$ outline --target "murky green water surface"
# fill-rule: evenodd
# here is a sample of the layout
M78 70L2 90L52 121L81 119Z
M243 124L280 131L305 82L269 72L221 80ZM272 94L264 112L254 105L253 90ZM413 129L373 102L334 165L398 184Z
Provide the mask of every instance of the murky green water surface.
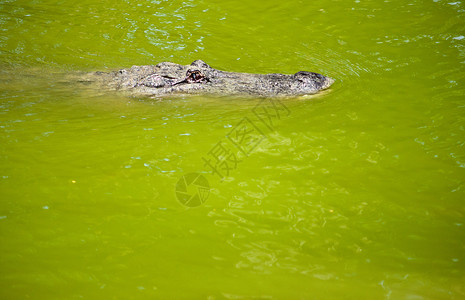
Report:
M463 299L465 295L465 96L465 5L458 1L263 1L12 1L0 1L0 291L2 299L149 298L172 299ZM186 64L201 58L214 67L225 70L258 73L294 73L300 70L320 72L337 80L329 92L307 99L287 99L281 103L249 99L186 97L159 100L130 98L61 80L65 73L105 70L169 61ZM209 191L190 184L182 195L210 192L202 205L191 209L178 201L175 191L179 179L191 172L201 174L209 184ZM245 155L231 142L243 122L256 125ZM228 173L222 180L205 161L213 162L220 145L227 149L218 172ZM255 113L272 104L281 114L260 122Z

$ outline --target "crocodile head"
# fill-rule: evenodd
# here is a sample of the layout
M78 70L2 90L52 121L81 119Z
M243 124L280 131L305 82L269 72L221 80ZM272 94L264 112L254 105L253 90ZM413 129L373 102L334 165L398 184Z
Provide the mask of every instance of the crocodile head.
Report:
M329 87L334 83L333 79L317 73L302 71L298 72L293 75L275 74L257 74L230 72L223 71L212 68L202 60L197 60L189 65L182 65L169 62L163 62L153 66L134 66L129 69L120 70L116 75L116 81L118 88L124 88L132 90L135 94L148 95L187 94L241 95L270 97L279 96L296 96L314 94Z

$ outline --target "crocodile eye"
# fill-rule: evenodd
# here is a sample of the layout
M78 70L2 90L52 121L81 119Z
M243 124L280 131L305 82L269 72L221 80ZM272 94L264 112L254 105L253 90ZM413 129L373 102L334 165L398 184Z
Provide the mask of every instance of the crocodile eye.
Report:
M199 70L188 70L186 76L186 80L191 83L197 83L202 81L205 77Z

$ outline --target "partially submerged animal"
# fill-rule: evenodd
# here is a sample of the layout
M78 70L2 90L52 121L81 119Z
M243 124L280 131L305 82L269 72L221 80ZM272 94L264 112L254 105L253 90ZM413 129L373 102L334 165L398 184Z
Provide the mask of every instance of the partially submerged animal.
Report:
M204 94L209 95L232 96L275 97L297 96L313 94L329 87L334 83L333 79L317 73L302 71L298 72L293 75L275 74L257 74L228 72L215 69L211 67L202 60L197 60L189 65L182 65L169 62L163 62L156 65L137 66L113 72L96 72L87 74L81 81L89 82L98 82L103 86L116 90L124 91L131 95L138 96L161 96L177 94Z

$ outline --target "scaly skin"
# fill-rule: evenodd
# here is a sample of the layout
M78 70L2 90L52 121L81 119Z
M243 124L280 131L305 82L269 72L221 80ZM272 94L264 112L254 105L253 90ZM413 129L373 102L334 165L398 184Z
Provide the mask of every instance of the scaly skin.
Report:
M298 96L314 94L331 86L335 80L317 73L301 71L293 75L275 74L255 74L228 72L215 69L199 59L188 65L181 65L169 62L163 62L156 65L142 66L134 66L128 69L124 69L114 72L98 72L87 74L82 80L88 82L98 82L103 86L116 90L123 91L130 95L137 96L151 96L155 97L178 94L200 94L226 96L280 97Z

